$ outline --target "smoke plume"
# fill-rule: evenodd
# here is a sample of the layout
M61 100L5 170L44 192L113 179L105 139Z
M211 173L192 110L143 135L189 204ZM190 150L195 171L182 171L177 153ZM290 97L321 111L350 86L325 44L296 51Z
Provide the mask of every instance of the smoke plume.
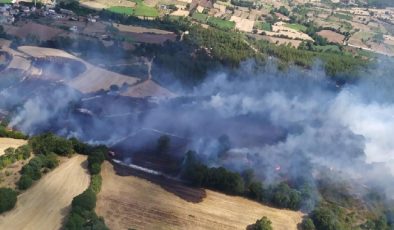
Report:
M132 99L105 93L98 93L94 95L84 95L65 86L50 86L55 89L48 92L48 88L42 89L35 84L23 81L14 87L3 89L1 93L3 98L0 104L2 109L13 109L14 115L10 124L30 134L34 134L49 130L68 137L75 136L91 143L102 143L117 146L125 146L123 155L129 159L133 153L132 149L155 145L157 136L141 134L147 132L170 135L175 139L182 140L186 145L174 155L182 155L188 149L193 149L204 162L210 166L221 166L241 172L246 169L254 169L256 176L266 183L275 183L287 177L299 179L324 169L340 175L350 180L357 179L358 183L383 189L389 197L393 198L394 186L389 183L393 179L394 169L394 97L392 93L394 81L389 75L377 73L373 76L361 76L354 82L340 86L326 76L320 64L309 70L292 67L285 71L278 71L274 62L270 62L261 68L251 61L245 63L237 70L224 70L211 73L205 82L191 90L177 88L178 97L157 102L140 99ZM382 66L386 69L392 67Z

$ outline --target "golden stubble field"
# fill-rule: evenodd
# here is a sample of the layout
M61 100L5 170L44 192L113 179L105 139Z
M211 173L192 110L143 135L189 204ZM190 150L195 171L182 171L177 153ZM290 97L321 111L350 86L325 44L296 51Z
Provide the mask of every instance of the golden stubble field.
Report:
M8 138L0 138L0 156L4 154L4 150L6 150L8 148L17 148L25 144L27 144L27 141L25 140L16 139Z
M195 230L202 229L246 229L246 227L262 217L266 216L270 219L275 230L288 230L297 229L297 224L301 222L304 213L277 209L262 205L244 198L234 196L230 196L209 190L205 190L205 197L199 202L191 202L186 200L163 188L162 186L141 178L133 176L120 176L116 174L113 167L109 162L105 162L102 169L103 183L102 190L98 197L96 212L100 216L104 217L107 225L112 229L116 229L120 230L132 228L139 229L191 229ZM193 196L191 188L184 187L186 195ZM181 186L173 185L178 187L178 192Z
M56 230L61 228L62 222L67 215L73 198L84 191L89 186L90 180L90 176L84 166L86 162L86 156L78 155L67 160L58 167L41 178L38 182L25 192L18 196L16 207L12 210L0 216L0 229L20 230L25 229Z

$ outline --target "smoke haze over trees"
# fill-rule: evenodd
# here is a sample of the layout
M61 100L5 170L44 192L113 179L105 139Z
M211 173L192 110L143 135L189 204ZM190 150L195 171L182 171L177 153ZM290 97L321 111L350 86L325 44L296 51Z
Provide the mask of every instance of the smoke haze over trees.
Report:
M146 107L131 103L126 99L103 92L92 95L84 95L62 85L26 81L1 91L2 100L0 106L12 110L11 126L18 128L30 135L48 131L53 131L63 136L80 138L91 143L100 143L115 146L123 145L164 147L166 154L182 155L188 150L194 150L197 158L209 168L206 175L213 175L223 168L235 172L241 173L251 168L254 172L254 180L263 182L265 188L285 182L298 190L303 190L302 185L308 184L318 193L321 178L327 177L336 181L358 181L353 185L348 187L351 193L363 196L368 194L370 188L382 191L388 198L392 198L393 190L392 182L394 170L394 145L392 141L394 122L394 98L391 93L394 85L394 80L385 72L390 72L391 67L386 65L373 69L374 76L362 76L356 81L340 86L326 76L324 71L318 63L308 70L294 67L279 72L275 60L262 67L251 61L245 63L237 70L217 70L208 74L206 80L192 89L185 89L176 84L172 87L179 96L171 99L148 103ZM144 138L139 135L143 131L158 132L168 135L171 139L170 144L174 143L173 138L179 138L188 143L181 153L177 153L166 146L167 141L157 142L157 138ZM243 189L233 174L229 173L228 178L234 177L235 184L228 193L237 194ZM250 195L258 199L260 187L255 184L248 186ZM282 204L278 198L277 205L296 209L303 205L293 202ZM89 168L93 174L101 170L97 164L92 163ZM134 157L131 151L122 154L123 160L129 160ZM215 188L215 181L207 180L200 184ZM279 189L288 190L284 183ZM139 137L138 141L130 137ZM111 103L103 103L108 99Z

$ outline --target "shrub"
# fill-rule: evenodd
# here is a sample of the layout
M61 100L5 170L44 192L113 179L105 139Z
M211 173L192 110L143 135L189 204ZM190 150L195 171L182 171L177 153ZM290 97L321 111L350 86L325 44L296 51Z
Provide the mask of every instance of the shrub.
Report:
M99 175L93 175L91 176L90 189L92 189L92 191L96 193L96 194L100 192L101 188L102 181L102 177Z
M72 208L75 209L89 210L90 211L94 209L96 204L96 195L93 191L92 189L87 189L81 194L75 197L74 198L72 202Z
M273 223L265 216L263 217L259 220L257 220L255 224L249 229L253 230L271 230L273 229L271 225Z
M19 155L23 157L21 158L25 160L28 159L31 155L31 151L32 151L30 146L28 145L24 145L19 147L16 149L16 153L19 157Z
M272 189L271 194L272 192L271 200L272 204L273 204L278 207L283 208L288 208L293 210L297 210L300 208L301 204L301 196L300 192L296 190L291 188L285 183L280 183L279 185L273 188Z
M336 215L332 210L327 207L318 207L318 208L314 210L311 214L311 218L316 228L316 229L323 230L339 230L344 229L338 219Z
M32 186L33 182L32 178L28 175L22 175L20 179L17 184L19 189L24 190L25 190L29 188Z
M11 210L15 205L17 200L17 193L13 190L9 188L0 188L0 213Z
M316 229L314 224L312 220L313 219L311 219L308 217L304 219L301 224L301 230L314 230Z
M45 159L45 167L50 168L48 169L53 169L57 167L59 165L59 161L57 155L55 153L51 153L47 155Z
M89 170L92 175L95 175L100 173L101 169L101 165L98 163L92 163L94 164L90 165Z

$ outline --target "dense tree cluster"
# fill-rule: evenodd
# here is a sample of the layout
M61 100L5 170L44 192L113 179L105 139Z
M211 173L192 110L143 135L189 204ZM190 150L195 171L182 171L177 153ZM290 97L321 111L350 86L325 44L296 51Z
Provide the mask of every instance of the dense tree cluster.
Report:
M23 166L21 171L21 175L20 179L17 184L19 189L24 190L28 189L33 183L33 181L38 180L41 178L43 172L49 171L49 170L53 169L58 166L59 162L56 154L52 153L49 153L45 155L41 154L37 155L32 159L29 162L29 163Z
M295 64L303 67L310 68L316 61L320 59L323 63L325 70L328 75L340 80L350 80L351 78L356 76L359 70L366 66L367 62L361 58L353 57L352 55L344 53L326 52L316 52L307 50L303 50L283 45L278 46L276 45L270 44L267 42L262 41L258 42L259 49L264 53L276 57L286 66L289 64Z
M218 168L210 168L200 163L196 158L194 152L189 151L185 159L185 162L182 174L182 178L191 182L193 185L205 187L217 190L229 194L242 194L244 191L244 183L242 178L239 174L231 172L222 167Z
M343 219L345 215L342 210L338 208L321 205L321 206L315 209L310 215L315 227L320 230L341 230L346 229L346 224L340 219L342 218Z
M101 170L101 165L105 159L105 155L108 150L105 146L92 146L79 141L75 138L69 139L72 143L74 151L78 153L83 154L88 156L88 165L89 171L91 175L91 179L89 187L81 194L75 197L72 202L72 208L67 220L64 225L64 229L69 230L82 230L84 229L89 230L93 229L98 230L107 230L108 228L105 224L103 217L98 217L94 210L96 205L97 195L101 191L102 178L100 174Z
M82 230L84 229L89 230L93 229L98 230L107 230L108 228L105 224L103 218L97 216L94 210L96 203L96 194L90 187L81 194L75 197L72 202L72 208L66 223L65 224L64 229L69 230Z
M222 167L218 168L210 168L202 164L196 157L196 153L190 150L186 155L185 161L183 165L182 178L190 182L195 186L199 186L214 189L228 194L239 195L244 195L259 202L267 203L280 208L286 208L294 210L299 210L311 197L308 193L311 191L307 190L299 191L296 189L290 188L288 184L284 182L264 188L262 182L254 180L253 171L247 171L241 174L234 172L232 172Z
M32 147L34 153L46 155L50 153L54 153L58 155L65 156L66 156L70 155L74 153L73 148L72 142L64 138L55 135L50 133L46 133L48 134L44 134L37 136L34 137L29 140L29 143Z
M256 4L252 1L248 0L231 0L231 4L235 6L245 7L256 8L255 5Z
M15 205L17 200L17 192L9 188L0 188L0 213L11 210Z
M316 228L311 218L307 217L305 218L304 218L301 224L300 229L303 230L316 230Z
M243 34L235 32L228 32L219 30L214 28L210 28L206 29L199 26L192 26L190 30L189 36L186 37L186 42L193 44L198 47L205 47L209 49L210 54L220 61L224 64L231 66L238 66L240 62L253 57L256 55L252 48L248 45Z

